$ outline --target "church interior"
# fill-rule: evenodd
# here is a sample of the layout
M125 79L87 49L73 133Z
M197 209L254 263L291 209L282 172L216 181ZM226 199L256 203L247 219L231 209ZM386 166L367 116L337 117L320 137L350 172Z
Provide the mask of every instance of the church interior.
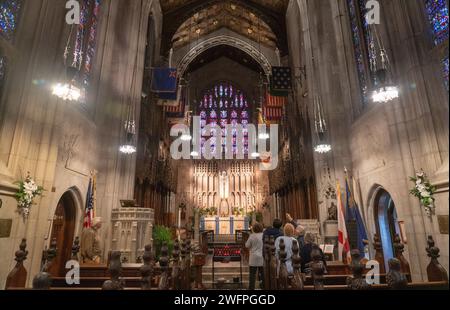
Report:
M69 0L0 0L0 252L0 290L42 289L61 290L74 289L193 289L345 290L350 289L448 289L449 247L449 115L448 0ZM75 266L80 266L78 281L68 282L66 275ZM374 270L376 275L369 282L367 274Z

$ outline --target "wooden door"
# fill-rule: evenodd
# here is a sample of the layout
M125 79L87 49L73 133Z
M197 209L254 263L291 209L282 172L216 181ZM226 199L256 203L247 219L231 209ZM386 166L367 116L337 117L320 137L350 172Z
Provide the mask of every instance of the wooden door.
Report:
M65 263L71 259L71 251L74 237L75 223L75 206L72 198L70 194L66 192L60 200L56 209L53 220L51 236L51 240L56 240L57 248L57 255L50 269L50 273L54 276L65 276Z

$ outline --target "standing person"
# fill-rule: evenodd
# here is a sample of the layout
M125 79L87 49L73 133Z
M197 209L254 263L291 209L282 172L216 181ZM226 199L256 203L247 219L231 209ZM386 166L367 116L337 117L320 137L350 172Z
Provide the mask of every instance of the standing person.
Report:
M306 232L304 227L300 225L298 225L295 230L295 236L298 242L300 252L303 247L305 243L305 234Z
M256 223L252 228L253 233L250 236L245 245L245 247L249 249L249 265L250 269L249 290L255 290L256 274L258 273L261 284L260 287L263 288L264 286L264 273L263 268L264 264L263 253L263 227L260 223Z
M297 228L298 224L297 223L292 217L289 213L286 213L286 222L291 224L291 226L292 224L294 228Z
M274 219L272 227L266 228L263 234L263 240L264 240L266 236L273 236L275 241L278 237L279 237L283 235L282 230L281 232L282 222L280 219Z
M287 223L284 227L284 236L280 236L280 237L276 239L275 244L276 252L276 256L278 260L278 269L280 265L279 257L279 253L280 249L279 244L280 244L280 240L283 240L285 245L285 250L287 254L286 261L286 265L289 276L293 274L293 270L291 258L293 253L292 250L293 241L297 239L294 238L295 229L293 225L289 223Z
M91 227L83 229L81 238L80 247L81 257L82 263L95 264L100 264L101 260L102 253L101 246L101 241L99 236L98 231L101 227L102 219L98 217L93 219L93 223Z

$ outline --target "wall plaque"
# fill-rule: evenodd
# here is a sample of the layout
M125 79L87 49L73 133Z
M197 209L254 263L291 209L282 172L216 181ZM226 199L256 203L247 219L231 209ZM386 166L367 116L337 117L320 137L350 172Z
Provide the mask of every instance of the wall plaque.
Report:
M12 219L0 219L0 238L9 238L11 233L12 221Z
M443 234L449 234L449 215L439 215L437 216L439 227L440 233Z

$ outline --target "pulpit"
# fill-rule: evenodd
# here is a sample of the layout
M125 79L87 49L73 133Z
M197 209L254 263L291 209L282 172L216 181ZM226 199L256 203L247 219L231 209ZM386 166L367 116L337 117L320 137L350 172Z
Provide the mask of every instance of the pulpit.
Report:
M127 262L134 263L143 255L145 246L152 243L152 233L154 218L154 210L149 208L127 207L121 207L112 210L112 216L111 220L112 224L112 250L119 251L121 252L122 256Z

